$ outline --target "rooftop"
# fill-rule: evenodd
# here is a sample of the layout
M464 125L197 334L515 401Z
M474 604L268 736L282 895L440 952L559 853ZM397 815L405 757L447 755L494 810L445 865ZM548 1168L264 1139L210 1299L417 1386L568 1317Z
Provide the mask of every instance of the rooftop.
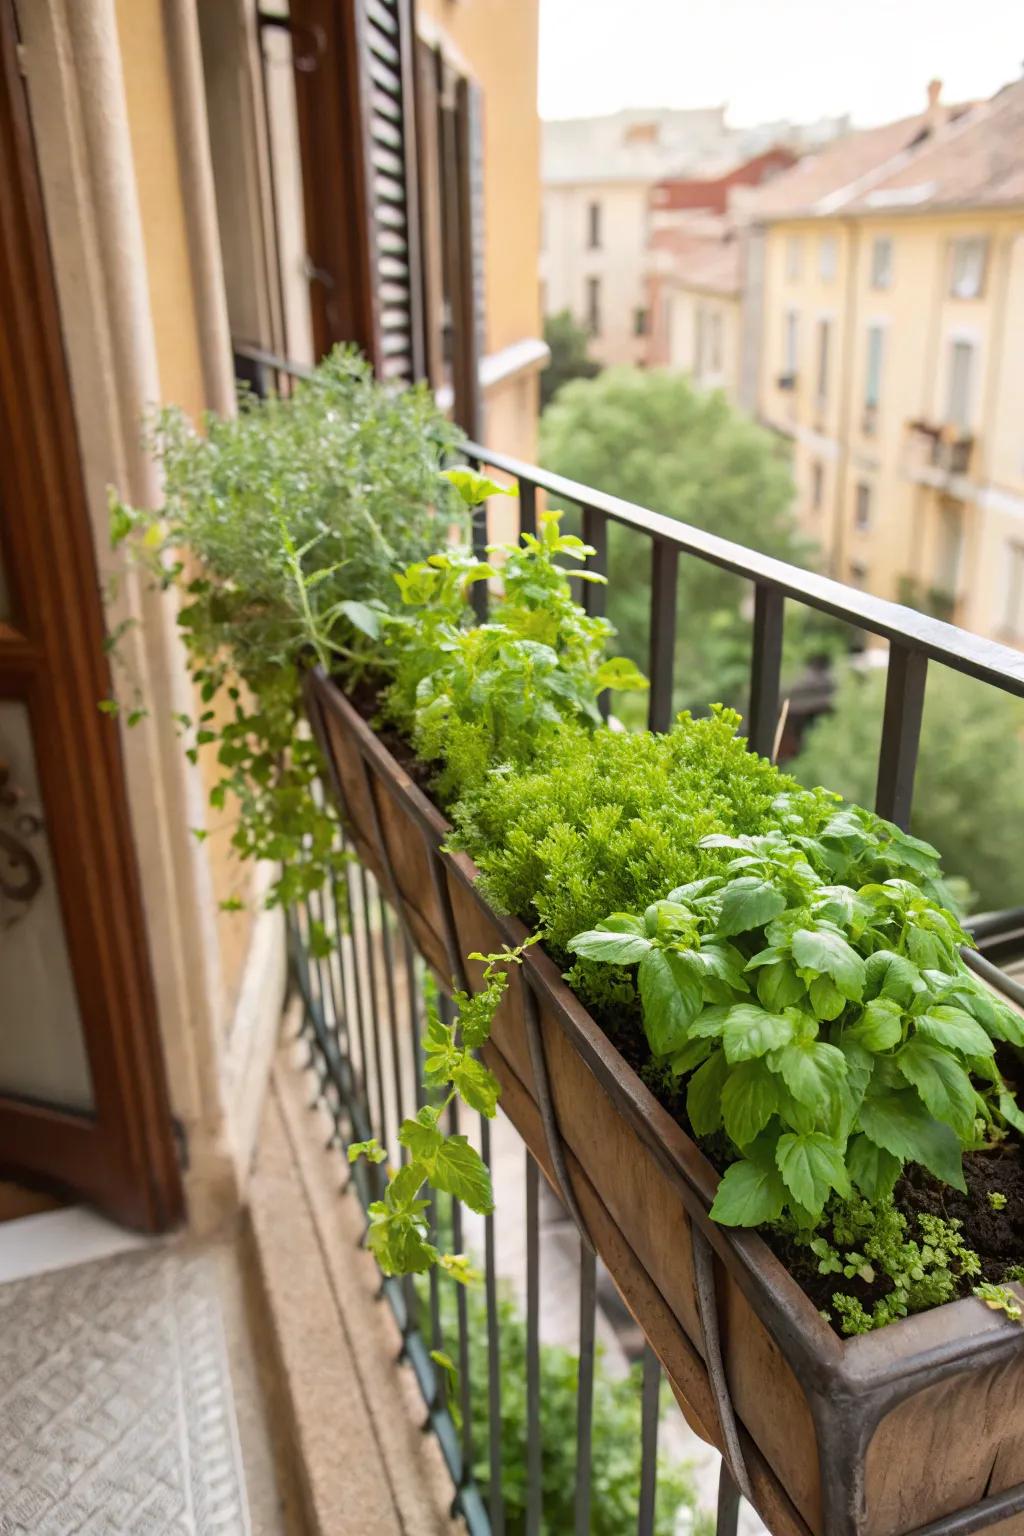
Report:
M931 84L927 108L918 115L852 134L805 159L761 189L744 197L743 208L747 216L758 220L835 215L867 215L881 208L918 207L998 207L1024 202L1024 80L1007 86L987 102L945 105L938 100L938 81Z

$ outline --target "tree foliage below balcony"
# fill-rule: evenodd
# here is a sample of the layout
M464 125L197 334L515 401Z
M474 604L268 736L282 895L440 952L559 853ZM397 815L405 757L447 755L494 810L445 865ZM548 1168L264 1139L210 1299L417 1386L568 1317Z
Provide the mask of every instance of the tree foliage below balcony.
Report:
M576 379L592 380L601 372L600 365L589 356L589 336L587 330L575 320L568 309L546 318L544 324L544 339L551 351L550 361L540 377L540 407L544 411L562 387Z
M994 910L1021 904L1021 870L1024 865L1024 702L934 664L929 671L911 830L940 849L947 872L965 878L975 895L973 910ZM825 783L856 803L872 803L885 691L885 671L859 672L849 668L842 676L833 712L815 723L790 771L808 785Z
M622 368L604 371L597 379L567 384L541 419L541 456L544 467L678 520L796 564L808 564L813 551L799 534L792 511L794 488L789 464L775 437L733 408L721 392L700 392L682 375ZM680 561L675 707L703 707L716 700L744 706L750 655L750 583L684 555ZM609 538L609 616L619 632L621 650L640 665L647 665L650 584L650 540L634 532L612 525ZM787 614L787 672L794 672L808 653L830 647L829 626L805 609Z

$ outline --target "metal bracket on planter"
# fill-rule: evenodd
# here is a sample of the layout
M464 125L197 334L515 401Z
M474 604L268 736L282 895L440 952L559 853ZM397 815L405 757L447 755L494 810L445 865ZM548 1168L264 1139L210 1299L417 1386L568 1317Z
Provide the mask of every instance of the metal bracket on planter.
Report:
M546 1143L561 1197L579 1233L581 1240L592 1253L596 1251L574 1193L565 1163L563 1145L554 1109L536 998L528 976L524 970L521 975L523 1007L530 1056L537 1092L538 1104Z
M713 1252L706 1236L695 1220L690 1221L694 1261L696 1295L703 1338L705 1362L714 1397L723 1439L723 1464L728 1470L732 1483L748 1501L753 1502L751 1486L740 1443L737 1425L723 1363L715 1286Z

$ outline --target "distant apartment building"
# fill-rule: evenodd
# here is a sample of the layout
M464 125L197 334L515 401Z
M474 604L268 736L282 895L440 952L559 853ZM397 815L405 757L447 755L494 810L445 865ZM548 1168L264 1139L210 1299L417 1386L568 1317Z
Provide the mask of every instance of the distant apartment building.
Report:
M733 401L738 395L741 335L741 255L733 209L748 188L759 187L796 163L797 154L785 145L774 145L752 157L728 160L705 177L667 177L652 187L649 198L650 227L646 279L648 345L643 360L645 365L685 372L701 387L723 389Z
M591 331L593 357L603 364L636 364L645 360L648 318L645 276L647 243L650 226L649 192L665 176L696 166L719 153L727 135L723 107L682 111L625 111L606 117L542 123L542 220L540 270L542 311L550 315L567 309Z
M757 414L791 441L800 519L822 550L830 573L887 597L902 599L982 633L1024 645L1024 87L1020 81L983 103L945 108L933 83L922 115L858 133L805 160L754 197L743 247L748 276L744 300L757 322L745 328L740 373L755 381Z
M592 354L600 363L646 365L650 359L650 239L655 232L698 209L722 213L734 182L754 184L807 149L833 138L846 127L846 119L826 119L812 125L773 124L741 129L726 124L724 107L683 110L629 110L604 117L545 122L542 126L543 202L540 271L542 312L547 316L567 309L592 333Z

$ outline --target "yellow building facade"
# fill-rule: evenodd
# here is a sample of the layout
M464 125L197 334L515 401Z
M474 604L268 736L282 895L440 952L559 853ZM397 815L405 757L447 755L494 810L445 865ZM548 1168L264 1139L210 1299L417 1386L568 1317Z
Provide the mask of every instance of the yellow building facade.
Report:
M799 520L830 574L1001 640L1024 644L1024 361L1024 201L1005 198L995 207L974 199L952 208L924 164L833 213L822 197L816 210L765 221L758 410L763 420L791 441ZM971 149L963 131L952 130L944 151ZM936 136L931 159L943 153L942 135Z

